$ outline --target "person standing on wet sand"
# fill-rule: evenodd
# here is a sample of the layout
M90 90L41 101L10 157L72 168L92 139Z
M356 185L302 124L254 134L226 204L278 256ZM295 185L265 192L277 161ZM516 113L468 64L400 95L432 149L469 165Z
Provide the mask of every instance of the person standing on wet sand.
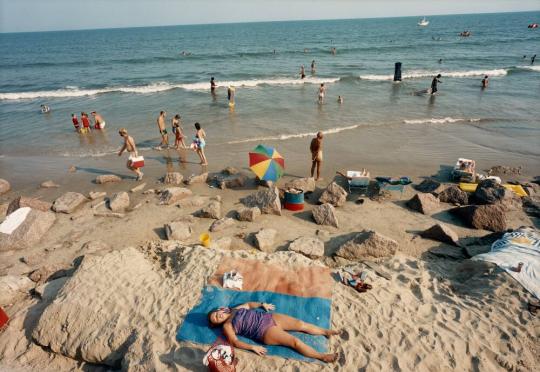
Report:
M315 180L320 180L320 170L323 159L322 146L323 136L323 132L318 132L316 137L312 139L310 146L311 155L312 155L311 177L313 178L315 173L315 168L317 172Z
M140 170L140 169L132 166L132 159L138 156L138 154L134 139L130 136L125 128L121 128L119 131L119 135L124 139L124 143L117 156L121 156L124 151L126 151L130 154L127 162L126 167L137 174L137 181L142 180L144 174Z
M205 154L204 149L206 145L206 135L205 131L201 127L201 126L198 122L195 123L196 133L191 147L198 155L201 161L201 165L205 166L209 164L208 163Z
M172 128L173 132L175 135L175 147L178 151L181 143L182 147L182 148L186 148L186 145L184 141L184 137L185 137L181 128L181 118L179 114L177 114L173 117L172 122Z
M168 140L168 136L165 123L166 113L165 111L161 111L159 116L157 120L157 124L158 126L159 132L162 138L162 140L159 146L160 150L164 145L167 149L169 145Z

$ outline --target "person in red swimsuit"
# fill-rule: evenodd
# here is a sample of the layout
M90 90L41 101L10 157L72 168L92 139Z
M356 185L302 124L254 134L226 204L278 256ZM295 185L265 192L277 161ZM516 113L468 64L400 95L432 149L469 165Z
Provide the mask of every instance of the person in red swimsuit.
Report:
M87 133L90 129L90 122L88 116L85 112L81 112L81 119L83 127L82 126L81 132L83 133Z
M76 131L79 132L80 130L80 125L77 117L76 114L72 113L72 122L74 126Z

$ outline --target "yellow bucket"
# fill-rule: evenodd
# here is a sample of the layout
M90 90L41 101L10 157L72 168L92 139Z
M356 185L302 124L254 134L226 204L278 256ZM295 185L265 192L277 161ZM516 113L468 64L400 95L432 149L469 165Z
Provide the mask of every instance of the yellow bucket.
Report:
M204 247L209 248L211 243L211 239L209 234L207 233L202 233L199 238L201 243Z

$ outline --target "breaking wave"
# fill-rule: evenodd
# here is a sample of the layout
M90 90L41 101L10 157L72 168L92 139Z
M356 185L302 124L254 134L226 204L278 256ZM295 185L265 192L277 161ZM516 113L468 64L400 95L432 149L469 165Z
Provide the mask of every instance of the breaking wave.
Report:
M176 89L182 89L192 91L200 91L209 90L209 83L205 82L178 84L172 84L165 82L152 83L154 84L138 86L130 86L108 87L96 89L81 89L77 87L68 87L61 89L49 91L16 92L12 93L0 93L0 100L18 100L44 98L58 98L81 97L116 92L142 94L147 94L161 92ZM218 82L221 88L228 86L243 87L250 88L262 85L288 85L311 84L332 83L337 82L340 78L319 78L309 77L303 80L290 78L260 79L232 81L222 81Z
M318 132L305 132L307 133L289 134L283 134L275 136L259 137L245 139L227 142L227 144L236 144L252 142L257 142L274 140L274 141L278 140L281 141L296 138L302 138L306 137L315 136ZM341 127L333 128L321 131L324 134L333 134L338 133L344 131L353 130L361 126L358 124L353 126Z
M446 117L444 118L436 118L420 119L416 119L404 120L405 125L406 124L443 124L463 122L476 123L477 123L483 120L479 118L458 118Z
M496 76L504 76L508 74L508 69L495 69L491 70L481 70L459 71L446 71L448 72L440 71L414 70L402 74L402 79L414 79L432 77L440 73L443 78L461 78L478 77L482 76L487 75L491 77ZM360 75L360 79L363 80L384 81L393 80L393 75Z

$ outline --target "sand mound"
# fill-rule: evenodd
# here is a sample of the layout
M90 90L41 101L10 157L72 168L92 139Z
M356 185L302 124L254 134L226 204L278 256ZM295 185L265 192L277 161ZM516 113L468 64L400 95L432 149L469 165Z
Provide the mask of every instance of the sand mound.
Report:
M389 281L365 266L374 289L362 294L336 283L333 295L332 327L345 329L343 337L330 340L330 348L341 353L337 364L322 367L329 370L387 369L390 365L396 370L531 370L539 363L540 348L535 342L539 321L522 308L522 299L528 296L516 282L491 266L462 265L454 261L424 261L398 256L379 264L379 270L390 274ZM34 340L56 352L72 358L134 370L199 370L206 346L178 343L175 339L176 331L186 314L199 300L202 287L224 256L257 259L289 266L321 265L301 255L291 252L264 253L230 252L193 247L183 247L174 243L157 243L140 250L129 248L99 256L86 256L73 276L60 291L55 301L46 308L33 332ZM286 370L321 370L321 365L287 360L275 357L259 357L251 353L239 352L241 371Z

